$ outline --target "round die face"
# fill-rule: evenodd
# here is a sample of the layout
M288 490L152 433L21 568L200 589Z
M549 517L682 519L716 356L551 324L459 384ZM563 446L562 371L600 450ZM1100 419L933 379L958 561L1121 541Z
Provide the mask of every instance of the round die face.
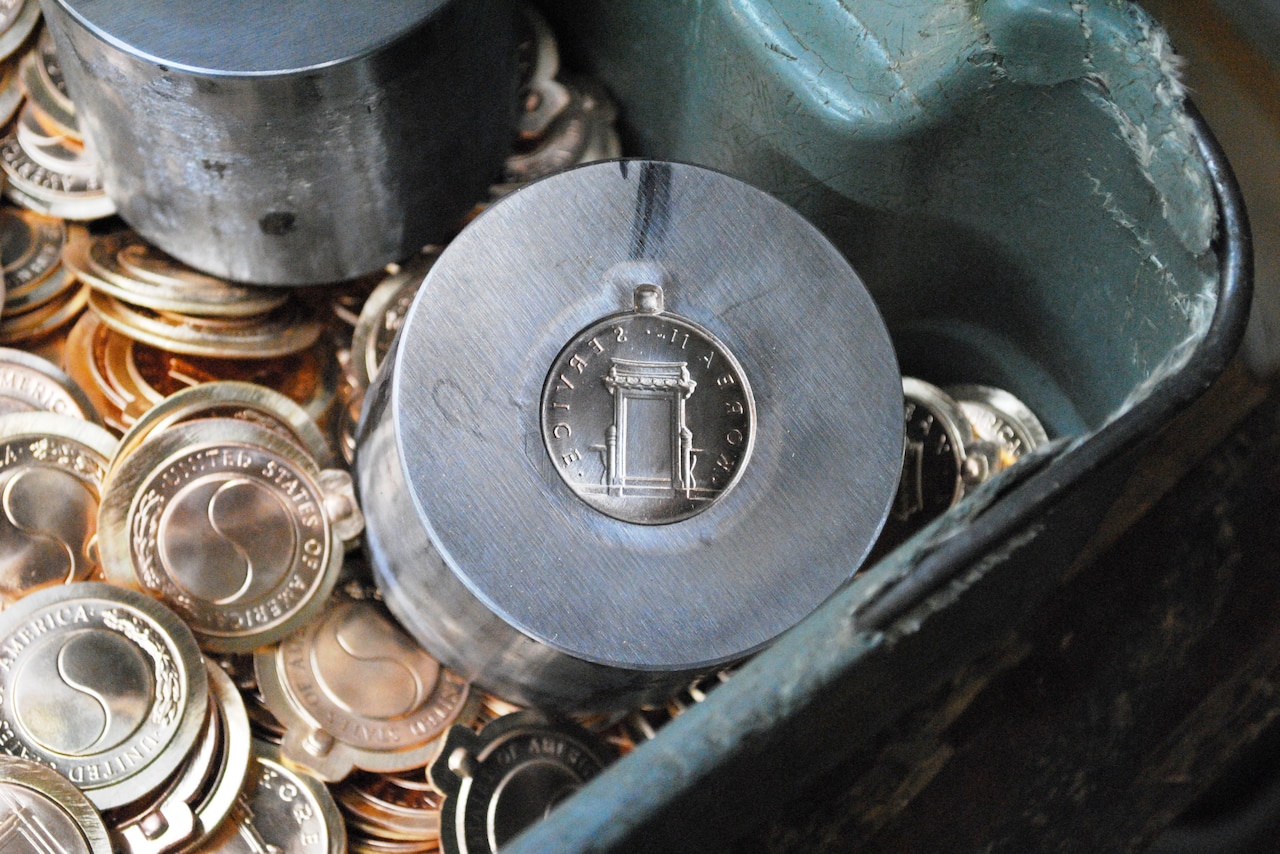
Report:
M852 575L883 523L899 476L902 444L901 379L887 331L867 290L837 250L793 209L734 178L696 167L650 161L617 161L578 167L526 186L489 208L445 249L422 284L366 407L360 474L376 568L393 613L448 665L474 675L485 666L431 642L461 625L448 608L473 608L476 625L497 619L525 638L592 665L671 673L721 664L756 650L804 617ZM444 606L413 556L426 550L438 557L461 592Z
M638 312L606 318L577 334L556 359L548 375L542 398L542 438L559 475L575 494L593 508L620 521L643 524L673 523L706 510L735 484L750 454L755 410L749 382L734 356L709 332L690 320L662 312Z

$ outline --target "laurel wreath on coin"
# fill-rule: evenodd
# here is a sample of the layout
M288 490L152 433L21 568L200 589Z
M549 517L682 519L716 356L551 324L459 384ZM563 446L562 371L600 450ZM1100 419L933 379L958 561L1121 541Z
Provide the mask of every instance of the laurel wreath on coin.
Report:
M182 680L163 644L157 641L152 630L135 618L120 614L116 609L103 612L103 623L106 627L119 632L140 647L152 660L155 673L156 697L150 717L151 722L160 726L169 726L176 720L181 704Z

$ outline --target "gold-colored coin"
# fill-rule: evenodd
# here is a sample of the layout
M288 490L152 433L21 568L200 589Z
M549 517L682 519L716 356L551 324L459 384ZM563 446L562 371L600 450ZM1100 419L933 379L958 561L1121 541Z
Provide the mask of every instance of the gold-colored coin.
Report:
M174 425L156 433L115 464L99 513L99 549L107 577L116 583L145 590L170 605L188 622L203 648L213 652L248 651L282 638L320 612L341 571L345 542L364 528L349 474L332 469L317 470L308 455L291 442L260 425L223 418L208 418Z
M32 759L0 754L0 843L8 850L70 854L113 854L107 828L101 816L88 799L77 787L56 771Z
M60 266L34 284L20 289L12 289L5 292L3 305L4 317L11 318L36 310L63 296L78 283L76 279L64 266Z
M103 235L92 235L84 227L72 227L64 254L64 262L92 287L129 304L154 310L208 316L240 317L261 315L284 304L289 297L289 292L235 284L191 269L147 244L132 231L120 231Z
M53 54L53 43L45 31L38 42L36 48L26 53L19 62L19 73L22 86L29 100L56 125L63 134L79 139L80 134L73 104L66 96L51 85L46 59L41 53Z
M79 320L68 339L67 371L83 387L109 427L124 433L150 408L174 393L193 386L229 379L265 386L296 402L310 418L319 420L331 408L337 381L337 365L324 347L316 347L279 359L221 359L170 353L123 336L101 322L97 315L89 311Z
M349 850L347 837L341 814L327 787L316 778L292 768L281 759L278 748L266 741L255 739L252 744L252 759L243 795L231 816L211 837L183 854L249 854L253 852L287 852L291 854L344 854Z
M0 347L0 416L21 412L47 411L100 424L100 419L86 393L65 373L49 361L32 355L22 350Z
M106 467L115 450L116 440L104 428L73 417L45 412L30 412L0 416L0 608L5 608L37 589L100 577L101 571L94 546L98 511Z
M290 355L306 349L316 342L324 327L317 319L306 312L298 301L292 300L265 314L247 318L208 318L153 311L144 307L131 305L100 291L89 294L89 304L105 324L124 335L163 350L191 355L229 359L262 359Z
M139 418L121 440L117 457L112 464L129 455L151 435L179 423L205 418L231 418L258 424L272 430L293 443L310 455L316 468L332 468L333 454L323 434L313 419L298 404L281 394L261 385L235 381L214 381L182 389L163 399Z
M251 759L252 741L245 705L235 685L216 663L205 660L210 687L210 709L205 734L179 775L168 781L163 791L145 804L111 811L108 815L123 854L164 854L171 851L190 850L212 836L220 824L230 815L244 784Z

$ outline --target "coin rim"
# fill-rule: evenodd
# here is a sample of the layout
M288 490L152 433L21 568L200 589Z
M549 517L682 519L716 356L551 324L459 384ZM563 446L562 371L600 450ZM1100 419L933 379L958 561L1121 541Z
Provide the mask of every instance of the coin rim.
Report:
M311 491L320 499L317 510L323 529L315 536L325 542L329 553L301 604L290 614L265 627L239 634L214 633L201 627L191 626L201 648L212 653L248 652L286 636L315 616L324 606L341 573L345 549L324 505L325 491L320 484L320 471L303 450L264 426L220 417L176 424L149 437L118 463L104 489L99 512L98 532L100 560L108 581L136 590L149 590L137 575L133 565L129 529L143 487L158 473L179 458L205 445L250 445L287 463L298 477L308 480ZM151 594L163 601L158 592Z
M37 761L0 752L0 785L7 784L29 789L54 802L72 821L79 829L90 854L113 854L111 838L105 823L97 809L81 789L58 772Z
M141 613L166 634L177 671L183 676L186 692L179 702L179 718L167 742L159 747L152 759L125 777L83 792L100 811L136 802L156 788L176 770L189 754L203 730L208 708L209 688L201 654L190 629L177 615L160 601L137 591L102 582L85 581L45 588L33 592L0 613L0 642L7 637L11 626L15 628L46 607L77 599L97 599L115 603Z

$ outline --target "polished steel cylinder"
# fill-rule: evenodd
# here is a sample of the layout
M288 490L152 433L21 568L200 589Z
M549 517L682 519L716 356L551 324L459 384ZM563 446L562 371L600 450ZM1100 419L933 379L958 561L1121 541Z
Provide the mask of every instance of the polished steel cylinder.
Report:
M453 240L427 275L367 398L355 458L368 547L379 586L391 611L435 656L480 685L516 701L565 710L616 709L655 699L701 674L758 650L812 611L852 576L878 533L895 493L903 451L902 388L894 350L872 298L843 257L814 227L780 201L731 177L694 166L650 161L611 161L579 167L531 184L494 205Z
M104 186L123 218L148 240L196 268L231 279L264 284L304 284L340 280L367 273L447 236L499 172L513 134L516 84L514 18L510 0L393 0L368 4L323 0L277 2L175 0L141 6L129 0L42 0L83 132L102 160Z

